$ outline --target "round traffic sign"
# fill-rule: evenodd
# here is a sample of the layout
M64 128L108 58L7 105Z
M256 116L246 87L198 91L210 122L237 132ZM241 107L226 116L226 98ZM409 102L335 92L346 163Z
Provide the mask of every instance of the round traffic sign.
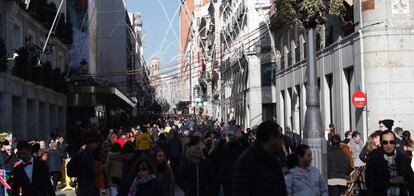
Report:
M355 92L352 96L352 102L355 107L360 108L364 108L366 106L367 102L367 98L366 94L362 91L359 91Z

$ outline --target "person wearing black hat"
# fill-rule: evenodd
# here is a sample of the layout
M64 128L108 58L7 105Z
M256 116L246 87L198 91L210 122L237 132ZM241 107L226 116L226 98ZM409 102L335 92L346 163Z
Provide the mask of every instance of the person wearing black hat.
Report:
M385 127L387 131L388 130L392 131L394 129L392 129L394 125L394 120L388 119L384 119L383 121L382 119L382 123Z

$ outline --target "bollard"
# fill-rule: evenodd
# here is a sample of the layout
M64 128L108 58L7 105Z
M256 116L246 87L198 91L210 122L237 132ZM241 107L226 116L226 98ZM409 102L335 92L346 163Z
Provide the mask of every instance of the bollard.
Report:
M64 177L66 186L62 189L62 191L73 190L77 189L75 188L77 187L72 187L71 184L72 184L71 182L75 180L76 180L76 178L72 178L68 176L67 175L67 165L70 160L70 158L68 158L64 160L64 167L62 171L63 173L62 177L63 175Z

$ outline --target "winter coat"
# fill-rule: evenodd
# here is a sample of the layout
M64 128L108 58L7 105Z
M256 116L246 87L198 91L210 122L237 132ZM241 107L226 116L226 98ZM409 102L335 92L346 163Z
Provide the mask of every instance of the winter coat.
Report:
M276 154L270 154L263 149L258 143L254 143L237 159L234 170L233 179L232 192L234 196L283 196L287 195L284 177L283 176L280 160Z
M286 184L287 190L289 196L328 196L328 192L326 184L318 169L314 168L315 167L310 167L307 172L307 176L304 176L298 167L296 167L289 170L290 173L285 177Z
M185 158L182 162L181 166L176 178L176 182L181 189L185 192L185 196L209 196L211 191L211 186L213 182L213 168L211 164L208 160L202 159L196 163Z
M156 178L145 183L137 185L137 191L135 196L167 196L163 186Z
M138 150L150 150L151 144L151 136L147 133L142 133L140 134L139 134L136 140L136 145Z
M123 165L124 162L121 154L119 153L121 152L109 152L107 156L107 159L105 164L106 168L106 173L108 177L108 186L116 186L112 181L112 177L117 177L121 178L122 177Z
M168 163L166 163L158 166L156 176L158 181L163 185L165 193L169 196L174 195L174 181L173 172L171 168Z
M62 158L60 153L55 149L50 149L48 152L48 158L47 163L49 171L50 172L61 172L62 166Z
M328 179L335 179L333 178L345 179L350 180L351 166L349 163L349 160L347 156L343 150L338 146L331 146L331 147L328 152L327 163L328 161Z
M354 161L352 157L352 153L348 145L343 143L342 144L341 142L340 147L347 156L349 161L349 163L351 167L351 168L355 168L354 163Z
M181 156L183 151L183 147L180 139L176 137L172 137L172 138L168 140L168 156L171 156L176 157Z
M354 162L354 166L357 167L359 167L365 165L359 157L360 154L364 146L362 142L361 141L358 145L353 139L349 142L348 146L349 146L352 153L352 157Z
M366 166L365 173L366 185L368 189L369 195L386 196L387 194L387 190L391 185L389 181L390 177L388 163L384 157L384 151L381 147L371 152L370 156L368 158ZM406 182L412 183L411 179L412 179L413 172L410 167L410 162L407 156L402 152L397 150L396 163L398 174L398 176L403 176ZM400 185L400 190L401 196L406 196L405 191L407 187L404 185Z
M248 147L248 146L247 142L243 142L242 140L236 139L228 142L224 142L226 141L221 139L217 147L216 154L216 163L218 166L218 175L221 182L227 182L231 183L233 178L233 176L234 166L238 158Z

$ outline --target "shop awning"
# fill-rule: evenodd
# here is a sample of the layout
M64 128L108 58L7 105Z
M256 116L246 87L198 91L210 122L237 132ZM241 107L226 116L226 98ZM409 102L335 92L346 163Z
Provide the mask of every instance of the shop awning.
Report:
M104 105L127 110L132 109L136 107L136 103L129 98L115 87L103 86L73 86L69 88L69 92L70 92L67 96L67 106L77 106L90 107L98 105Z

